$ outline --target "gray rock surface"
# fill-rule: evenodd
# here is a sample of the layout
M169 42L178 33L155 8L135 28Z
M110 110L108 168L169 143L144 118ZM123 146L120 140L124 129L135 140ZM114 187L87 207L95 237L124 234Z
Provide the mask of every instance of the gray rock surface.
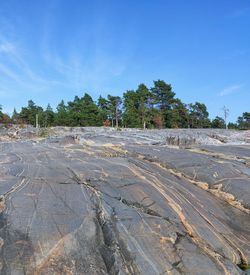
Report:
M250 157L249 132L243 132L219 130L136 130L126 129L119 131L107 128L69 128L57 127L49 131L47 138L36 137L36 133L28 137L20 132L13 137L7 131L0 133L0 224L0 274L245 274L237 265L250 263L250 198L249 161Z

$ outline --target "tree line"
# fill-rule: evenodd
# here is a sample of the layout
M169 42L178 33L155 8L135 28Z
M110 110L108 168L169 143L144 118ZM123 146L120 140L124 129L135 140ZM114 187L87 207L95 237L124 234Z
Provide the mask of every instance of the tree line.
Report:
M209 119L209 114L205 104L198 102L187 104L183 103L176 95L171 85L162 80L153 81L153 87L149 88L144 84L140 84L136 90L127 90L122 97L109 95L105 98L100 96L96 103L87 92L81 97L75 96L74 100L66 103L62 100L58 105L54 111L49 103L46 109L37 105L30 99L26 107L22 107L19 113L15 109L11 117L2 113L2 109L0 105L0 122L6 124L27 124L36 125L36 115L38 115L40 127L63 126L106 126L136 128L226 128L226 122L222 117L218 116L214 120ZM232 129L250 129L250 112L244 112L238 119L236 123L228 123L227 126Z

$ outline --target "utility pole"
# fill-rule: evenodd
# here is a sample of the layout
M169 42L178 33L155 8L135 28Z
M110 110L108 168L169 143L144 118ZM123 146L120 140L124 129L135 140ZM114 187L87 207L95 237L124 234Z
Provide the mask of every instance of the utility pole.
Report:
M224 113L224 119L226 127L226 129L228 129L227 120L229 114L229 110L228 107L227 109L225 105L222 109Z
M38 114L36 114L36 129L40 128L39 127L38 120Z

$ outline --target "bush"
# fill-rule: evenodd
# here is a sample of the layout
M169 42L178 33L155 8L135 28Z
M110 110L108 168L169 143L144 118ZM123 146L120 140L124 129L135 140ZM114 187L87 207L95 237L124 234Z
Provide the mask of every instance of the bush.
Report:
M48 128L40 128L38 132L38 137L45 138L47 138L49 136L50 132Z

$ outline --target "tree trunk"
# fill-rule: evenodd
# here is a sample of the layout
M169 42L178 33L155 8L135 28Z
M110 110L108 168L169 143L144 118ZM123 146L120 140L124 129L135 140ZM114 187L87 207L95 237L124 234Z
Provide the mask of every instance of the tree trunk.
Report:
M118 128L118 116L116 116L116 128Z
M117 107L119 106L116 106L116 128L118 128L118 108Z

